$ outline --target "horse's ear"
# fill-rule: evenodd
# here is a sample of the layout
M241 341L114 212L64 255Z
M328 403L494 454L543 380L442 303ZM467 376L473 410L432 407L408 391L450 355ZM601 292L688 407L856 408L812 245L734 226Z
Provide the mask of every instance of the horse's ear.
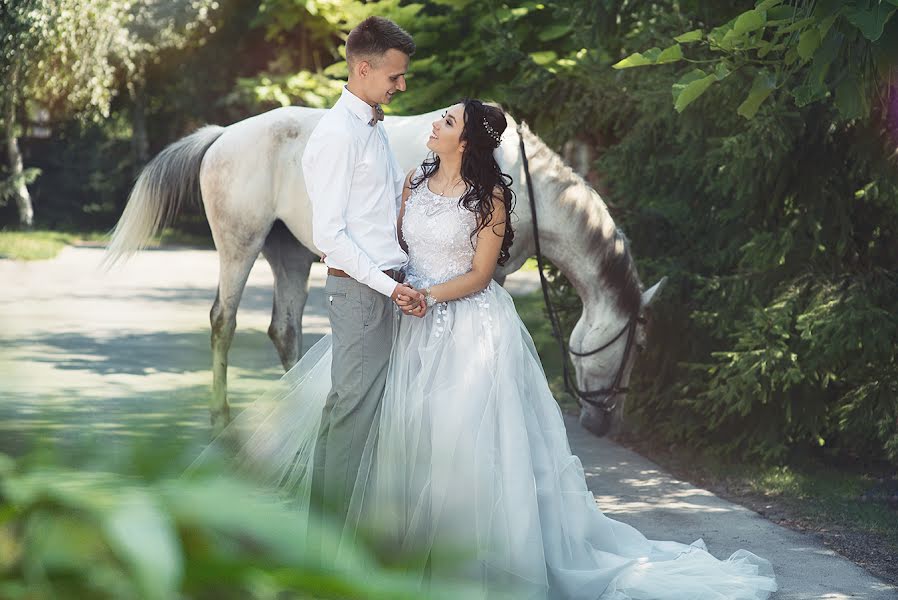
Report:
M668 277L664 276L657 283L647 290L642 293L642 297L641 306L644 307L649 306L656 296L664 286L667 283Z

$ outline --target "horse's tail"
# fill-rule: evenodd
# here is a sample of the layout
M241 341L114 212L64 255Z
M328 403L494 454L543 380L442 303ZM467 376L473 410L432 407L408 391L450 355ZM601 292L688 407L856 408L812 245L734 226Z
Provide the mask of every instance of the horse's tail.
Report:
M201 203L201 195L199 175L202 159L207 150L223 134L224 126L206 125L195 132L167 146L143 168L131 192L124 212L113 230L103 262L106 267L110 267L123 257L127 257L144 248L152 236L172 221L186 202Z

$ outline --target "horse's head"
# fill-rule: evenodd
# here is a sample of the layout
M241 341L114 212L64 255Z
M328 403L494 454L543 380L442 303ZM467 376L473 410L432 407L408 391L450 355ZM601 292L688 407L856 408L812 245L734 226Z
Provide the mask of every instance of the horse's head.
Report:
M664 283L666 278L644 292L625 235L616 225L599 193L522 122L501 146L497 158L503 169L516 177L519 221L516 225L519 241L512 248L512 270L519 268L534 251L544 255L561 271L577 292L583 303L583 312L570 337L568 351L574 367L567 383L575 388L582 407L581 425L600 436L621 421L625 392L636 356L646 343L645 312Z
M583 312L570 337L571 357L575 372L574 380L581 405L580 421L582 426L597 435L603 435L610 430L617 430L621 423L627 386L636 357L646 345L646 311L666 281L666 277L641 294L639 307L624 319L610 319L607 303L585 303ZM616 324L609 328L609 323Z

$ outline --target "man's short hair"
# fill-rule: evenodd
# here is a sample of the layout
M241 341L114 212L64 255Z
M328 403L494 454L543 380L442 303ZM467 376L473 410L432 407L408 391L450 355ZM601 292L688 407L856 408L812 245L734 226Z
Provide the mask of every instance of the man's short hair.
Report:
M388 50L393 49L400 51L409 56L414 54L416 47L412 37L392 20L372 15L360 23L349 33L346 44L347 61L352 64L359 60L372 59L376 60L381 58Z

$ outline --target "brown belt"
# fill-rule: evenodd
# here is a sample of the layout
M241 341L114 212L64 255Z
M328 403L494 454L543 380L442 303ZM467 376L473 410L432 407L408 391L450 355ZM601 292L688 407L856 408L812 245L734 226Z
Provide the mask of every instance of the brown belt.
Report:
M384 274L397 281L401 282L403 278L403 274L401 271L392 269L383 271ZM351 278L349 274L342 270L328 267L327 274L338 277Z

